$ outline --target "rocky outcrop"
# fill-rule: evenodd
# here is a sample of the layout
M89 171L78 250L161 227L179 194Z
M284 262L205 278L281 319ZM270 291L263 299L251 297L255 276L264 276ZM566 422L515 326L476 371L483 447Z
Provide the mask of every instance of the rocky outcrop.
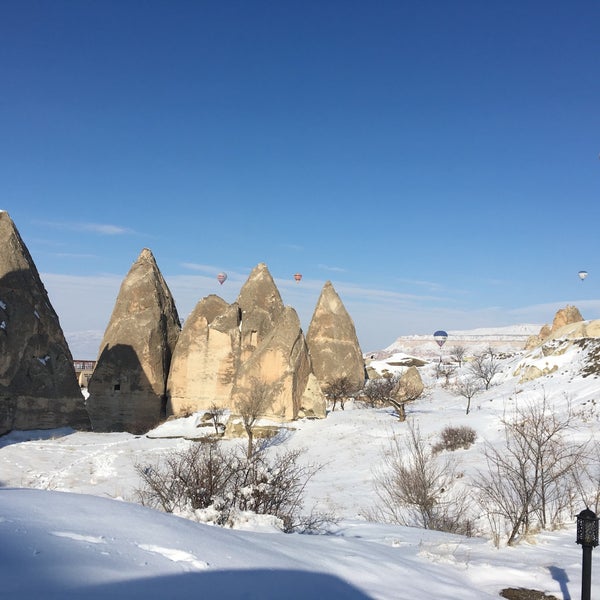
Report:
M415 366L411 366L402 374L399 380L395 395L398 401L410 401L420 397L424 390L424 385L419 372Z
M526 343L525 348L527 350L537 347L545 341L549 339L553 339L557 337L557 332L567 325L581 322L584 320L580 312L575 306L567 305L566 307L557 311L554 316L553 323L551 327L547 324L543 325L538 334L529 338Z
M220 407L229 407L234 377L239 361L241 311L236 303L229 305L222 299L214 294L201 300L184 323L172 360L168 381L168 401L167 414L179 416L190 412L209 409L214 405Z
M585 376L592 375L596 376L600 371L600 320L593 320L589 321L578 321L566 324L549 333L545 340L538 344L527 353L512 374L519 378L520 383L533 380L556 372L565 362L564 355L576 348L578 355L581 349L583 353L577 359L581 366L581 374Z
M185 322L173 359L168 382L169 414L176 416L217 406L235 411L236 407L257 383L264 387L270 401L262 417L290 420L303 416L325 417L325 400L313 373L307 345L296 312L283 304L280 294L265 264L261 263L252 271L234 303L230 305L216 296L210 296L201 300Z
M328 281L323 287L309 326L306 338L312 362L314 372L321 385L346 376L356 390L363 387L365 376L365 368L362 354L353 322L332 284Z
M36 267L9 214L0 210L0 434L13 430L47 429L68 426L78 429L89 429L89 420L74 370L72 358L57 316L51 304Z
M296 311L290 307L285 307L279 318L274 324L271 330L257 345L250 356L240 365L232 394L234 408L248 392L257 380L268 384L272 388L270 406L263 416L270 418L288 420L297 418L300 413L309 413L313 416L325 416L325 401L318 387L312 382L312 390L308 389L309 377L312 371L308 350Z
M107 328L102 341L96 367L88 385L89 397L87 403L93 429L97 431L128 431L132 433L144 433L157 424L166 414L166 384L172 357L180 331L180 323L173 298L150 250L144 249L123 281Z

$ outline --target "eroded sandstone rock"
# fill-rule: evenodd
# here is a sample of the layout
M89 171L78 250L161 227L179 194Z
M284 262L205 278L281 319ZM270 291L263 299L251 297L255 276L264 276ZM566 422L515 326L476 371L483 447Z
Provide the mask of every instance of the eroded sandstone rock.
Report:
M47 429L68 426L78 429L89 429L90 423L74 370L72 357L64 336L58 317L51 304L36 267L26 247L8 213L0 210L0 435L11 430Z
M312 362L314 372L321 385L346 376L355 388L359 389L363 387L365 376L365 368L362 354L356 333L354 323L330 281L323 287L310 323L306 338Z
M169 368L180 330L180 323L173 298L150 250L144 248L122 283L110 320L102 341L97 364L88 386L90 396L86 402L94 431L128 431L132 433L144 433L157 424L166 414L166 387Z

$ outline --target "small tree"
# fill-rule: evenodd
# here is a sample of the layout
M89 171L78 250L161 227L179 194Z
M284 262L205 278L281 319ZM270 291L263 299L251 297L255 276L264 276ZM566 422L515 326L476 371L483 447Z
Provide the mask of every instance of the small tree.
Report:
M480 381L473 377L466 377L455 382L453 389L453 394L463 397L467 400L466 413L468 415L470 411L471 401L473 397L481 391L482 387Z
M486 390L488 390L493 378L500 370L500 365L494 354L488 351L484 353L476 354L473 359L469 364L469 372L477 379L483 382Z
M215 434L218 435L222 434L223 430L223 424L221 423L221 419L225 413L225 408L218 406L214 401L209 408L210 417L212 422L215 429Z
M461 345L456 345L452 347L451 346L450 351L451 355L459 364L459 368L462 366L466 352L466 348Z
M406 405L420 397L422 393L422 387L412 380L406 381L400 380L396 390L394 394L388 398L387 402L395 408L399 421L404 422L406 419Z
M344 410L344 406L347 399L358 393L359 390L347 376L342 376L326 382L322 389L322 390L325 395L332 403L332 412L334 411L337 403L339 402L342 410Z
M459 533L469 533L470 527L466 518L467 507L464 495L460 496L453 496L450 491L456 477L454 464L447 456L444 461L434 455L421 436L419 429L410 422L407 436L402 444L398 437L394 437L384 462L384 470L377 475L375 481L375 491L381 502L377 512L387 520L399 524Z
M362 396L366 399L366 403L372 408L378 406L390 404L399 383L400 377L397 375L388 374L376 379L372 379L367 381L362 391Z
M256 378L251 378L250 387L242 392L238 397L235 406L242 419L243 426L248 437L247 455L249 459L253 453L254 428L259 417L264 415L272 405L273 401L273 397L278 391L280 386L268 383L263 380Z
M518 408L513 417L503 421L505 429L505 443L500 449L487 444L485 448L487 472L479 474L480 502L489 518L497 540L506 532L508 545L514 544L520 536L525 536L533 527L546 528L549 523L559 523L563 517L572 515L572 503L578 482L576 478L578 471L584 470L587 462L586 445L570 442L568 434L573 427L571 411L562 417L550 409L544 397L541 402L527 404Z

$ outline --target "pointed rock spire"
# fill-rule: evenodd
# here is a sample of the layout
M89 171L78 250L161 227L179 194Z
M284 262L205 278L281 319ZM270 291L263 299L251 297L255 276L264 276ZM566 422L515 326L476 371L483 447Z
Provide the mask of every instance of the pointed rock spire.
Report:
M180 323L174 300L150 250L145 247L123 281L107 328L102 341L97 364L88 386L90 396L87 403L93 429L99 431L128 431L132 433L144 433L157 424L166 414L166 384L172 356L180 331Z
M306 338L312 362L314 372L318 380L322 385L342 377L348 377L355 388L362 388L364 381L364 361L356 333L354 323L330 281L327 281L322 290L310 323Z
M259 263L252 271L240 292L237 301L241 311L241 336L242 353L241 360L245 360L258 345L271 331L284 309L284 305L277 287L265 263Z
M0 435L10 430L47 429L69 426L79 429L89 429L89 420L74 370L72 357L56 314L31 256L8 213L0 210Z

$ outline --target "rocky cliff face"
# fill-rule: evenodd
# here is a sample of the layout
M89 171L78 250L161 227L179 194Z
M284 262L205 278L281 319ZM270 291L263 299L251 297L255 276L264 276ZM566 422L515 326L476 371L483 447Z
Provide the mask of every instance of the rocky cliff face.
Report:
M525 349L531 349L538 346L547 340L552 339L556 336L557 332L567 325L581 322L584 320L580 312L575 306L567 305L566 307L557 311L554 316L553 323L551 327L547 324L542 327L537 335L532 336L526 341Z
M57 316L51 304L33 261L14 224L6 212L0 210L0 434L13 430L46 429L69 426L79 429L89 429L89 420L73 366L72 358Z
M180 323L173 298L150 250L144 249L123 281L107 328L102 341L97 364L88 386L90 395L87 404L93 429L97 431L128 431L132 433L143 433L157 424L166 415L166 384L172 357L180 331Z
M169 401L169 414L180 415L194 411L210 409L212 405L233 410L240 400L257 381L267 385L266 392L273 400L263 416L290 419L305 415L319 417L325 416L325 401L319 386L314 377L306 343L296 312L291 307L284 307L280 294L265 264L260 263L251 273L234 303L229 305L215 295L202 299L185 323L174 356L168 385Z
M314 373L321 384L346 376L356 388L362 388L365 377L365 365L353 322L332 284L328 281L323 287L310 323L306 338L312 362Z

